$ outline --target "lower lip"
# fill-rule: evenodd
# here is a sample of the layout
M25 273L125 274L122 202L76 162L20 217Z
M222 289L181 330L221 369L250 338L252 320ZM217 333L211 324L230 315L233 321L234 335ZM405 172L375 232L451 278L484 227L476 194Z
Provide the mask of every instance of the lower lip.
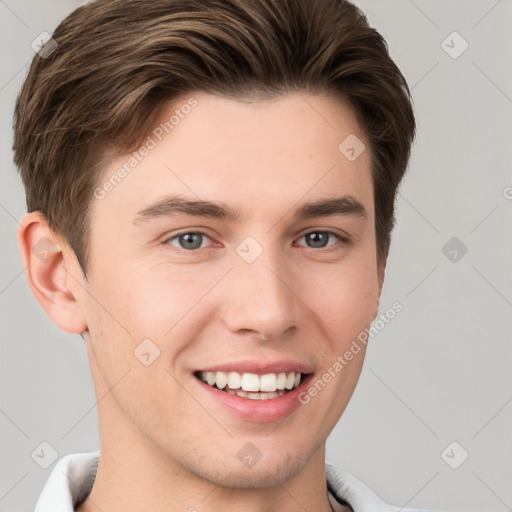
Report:
M244 398L217 389L205 383L194 376L191 376L203 390L214 400L227 410L241 419L253 422L273 422L282 420L295 411L301 404L299 400L299 396L303 389L306 389L314 375L309 373L301 382L299 386L279 397L263 400Z

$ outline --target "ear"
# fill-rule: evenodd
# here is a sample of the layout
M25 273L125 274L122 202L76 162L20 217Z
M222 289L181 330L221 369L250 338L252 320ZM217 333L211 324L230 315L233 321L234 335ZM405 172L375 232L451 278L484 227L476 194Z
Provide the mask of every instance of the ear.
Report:
M51 230L45 218L41 212L30 212L23 217L17 230L17 240L25 269L25 273L30 289L40 304L55 324L61 329L67 332L80 334L87 330L84 314L76 296L82 288L84 279L81 272L74 272L74 276L69 274L68 269L77 268L73 251Z
M378 258L377 263L377 293L374 310L372 314L372 321L377 317L379 308L380 300L381 295L384 282L387 259L389 251L389 246L388 249Z

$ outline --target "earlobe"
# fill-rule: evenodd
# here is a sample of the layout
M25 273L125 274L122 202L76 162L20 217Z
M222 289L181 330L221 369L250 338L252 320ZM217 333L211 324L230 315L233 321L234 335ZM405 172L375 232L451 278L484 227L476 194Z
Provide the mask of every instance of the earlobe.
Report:
M69 275L69 251L66 255L65 245L62 241L50 228L45 218L41 212L30 212L23 217L17 230L17 240L25 268L25 272L28 283L32 292L40 304L56 325L66 332L79 334L85 331L87 327L81 305L76 296L80 286L78 281L81 275L74 277Z

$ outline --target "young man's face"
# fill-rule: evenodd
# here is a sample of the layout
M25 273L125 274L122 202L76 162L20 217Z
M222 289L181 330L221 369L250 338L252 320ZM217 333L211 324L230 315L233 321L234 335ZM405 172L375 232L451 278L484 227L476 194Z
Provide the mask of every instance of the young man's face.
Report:
M351 110L338 100L322 95L291 94L275 100L246 104L204 94L195 94L196 106L179 110L188 97L162 112L162 123L169 120L177 108L182 114L168 135L161 129L154 132L147 153L122 180L92 201L89 279L73 286L89 330L85 334L98 399L102 450L114 445L125 454L143 454L210 481L238 487L255 487L286 480L300 471L310 461L323 459L324 442L349 401L361 370L365 347L341 370L332 367L360 332L367 328L376 314L383 268L378 272L370 155L368 149L352 162L337 147L352 133L369 146ZM252 398L235 395L202 382L199 372L212 372L223 384L223 373L238 373ZM175 197L221 205L237 216L218 216L218 209L210 207L184 213L171 200ZM290 372L302 373L302 383L294 390L255 395L258 384L273 390ZM100 187L130 159L130 154L111 163L105 170ZM340 199L328 212L302 210L305 204ZM306 391L331 368L331 377L313 397ZM237 374L231 374L228 385L236 386ZM78 266L69 270L79 279Z

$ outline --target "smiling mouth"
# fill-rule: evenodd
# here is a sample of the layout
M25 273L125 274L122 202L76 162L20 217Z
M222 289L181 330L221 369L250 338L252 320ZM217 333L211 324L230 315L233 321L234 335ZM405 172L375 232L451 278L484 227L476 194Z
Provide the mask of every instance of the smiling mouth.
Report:
M193 376L215 389L243 398L255 400L264 400L278 398L288 393L299 386L301 382L307 374L296 372L285 372L264 374L229 372L221 372L223 371L212 372L196 371Z

